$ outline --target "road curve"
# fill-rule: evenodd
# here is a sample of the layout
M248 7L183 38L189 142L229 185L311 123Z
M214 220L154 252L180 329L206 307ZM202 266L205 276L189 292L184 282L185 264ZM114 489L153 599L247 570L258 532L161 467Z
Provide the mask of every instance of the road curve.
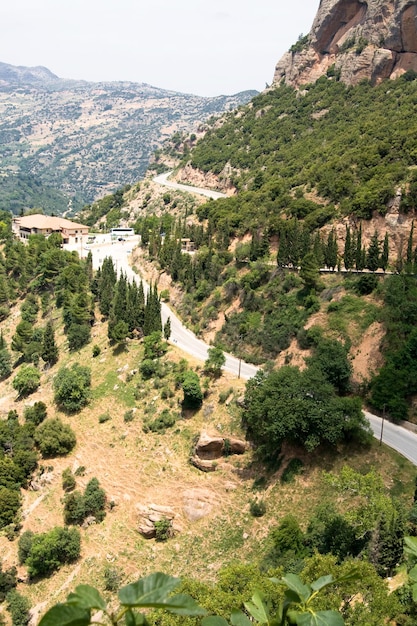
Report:
M168 180L168 177L172 174L172 170L156 176L153 180L157 183L171 188L196 194L201 195L214 199L224 198L227 197L226 194L212 190L197 187L181 184Z
M161 312L163 325L170 316L171 324L171 333L170 342L188 354L203 362L207 359L209 346L199 339L188 329L184 326L180 320L167 304L162 303ZM131 252L131 242L116 242L118 243L97 245L91 249L93 257L93 267L96 269L101 266L102 262L107 255L112 257L118 273L123 272L129 280L142 281L144 286L145 292L149 286L134 272L129 263L128 259ZM417 434L392 423L384 419L382 438L382 442L397 451L410 461L417 466ZM225 354L226 358L224 369L246 380L254 376L259 368L253 365L240 360L232 355ZM375 438L381 440L382 419L364 410L365 415L369 422Z

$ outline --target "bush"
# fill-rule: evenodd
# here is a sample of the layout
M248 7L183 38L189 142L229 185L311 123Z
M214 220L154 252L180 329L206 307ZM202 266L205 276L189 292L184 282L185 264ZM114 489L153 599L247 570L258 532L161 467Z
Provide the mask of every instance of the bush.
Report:
M144 423L143 428L144 432L165 433L166 429L172 427L176 422L175 416L170 413L167 409L164 409L159 416L156 417L153 421Z
M31 578L35 578L48 575L59 568L63 564L72 562L79 558L80 554L81 542L80 534L78 530L59 527L56 527L48 532L34 535L30 552L25 562L28 568L28 573Z
M24 596L15 590L11 590L7 595L7 607L11 615L12 621L12 626L27 626L30 620L31 616L29 610L31 606L29 600Z
M78 491L66 495L64 501L64 520L66 524L75 524L80 525L89 516L93 516L99 523L103 520L105 516L106 495L104 491L101 487L97 478L92 478L87 485L83 495Z
M23 365L20 369L13 380L12 387L18 392L21 397L27 396L36 391L40 384L40 372L35 366L31 365Z
M104 589L107 591L116 592L119 588L122 580L122 576L118 570L113 567L107 566L104 571Z
M159 366L159 362L156 360L148 359L144 359L141 363L139 367L141 374L144 379L149 379L157 373Z
M265 501L252 500L250 503L250 512L253 517L262 517L266 512L266 506L264 502Z
M132 422L134 419L134 412L132 408L124 413L124 422L129 423L127 422Z
M94 345L92 350L92 354L93 358L95 358L101 354L101 349L98 345Z
M24 419L29 422L32 422L36 426L40 425L45 419L47 415L47 408L45 403L41 401L35 402L33 406L25 407L24 412Z
M19 539L18 544L18 556L19 564L21 565L25 563L31 551L34 534L32 531L28 530L23 533Z
M54 380L53 384L54 390L54 400L60 408L68 412L75 412L81 410L89 402L89 391L91 384L91 371L89 367L83 366L76 363L70 368L64 367L59 370L57 375Z
M68 343L70 351L75 351L80 349L90 341L91 337L91 330L90 326L86 324L82 324L72 323L68 329L67 334Z
M294 458L290 460L290 461L284 470L281 477L281 483L289 483L293 481L296 475L301 473L303 469L303 463L300 459Z
M98 420L100 424L111 420L111 416L108 411L105 413L100 415Z
M169 539L172 535L172 522L168 518L164 517L162 519L154 523L156 532L155 537L157 541L165 541Z
M63 489L65 492L69 492L76 488L76 481L74 476L70 468L66 468L62 473L62 485Z
M21 503L20 494L17 490L11 489L4 487L0 487L0 528L4 528L10 524L14 523L17 512L19 510Z
M53 418L47 420L40 425L35 432L34 437L35 442L40 451L43 458L65 455L69 453L76 445L76 437L74 432L69 425L64 425L59 418Z
M4 601L7 593L16 587L17 581L17 571L15 567L12 567L8 569L3 571L1 561L0 563L0 603Z

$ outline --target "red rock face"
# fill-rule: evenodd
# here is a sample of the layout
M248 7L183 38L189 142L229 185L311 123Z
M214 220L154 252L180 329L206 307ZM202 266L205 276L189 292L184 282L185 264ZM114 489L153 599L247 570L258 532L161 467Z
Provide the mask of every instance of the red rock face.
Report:
M410 69L417 72L417 0L329 0L321 0L318 11L308 38L308 44L302 51L286 53L277 64L273 82L277 84L283 81L296 87L316 80L332 66L340 73L341 80L348 84L356 84L365 78L376 84L387 78L395 78Z

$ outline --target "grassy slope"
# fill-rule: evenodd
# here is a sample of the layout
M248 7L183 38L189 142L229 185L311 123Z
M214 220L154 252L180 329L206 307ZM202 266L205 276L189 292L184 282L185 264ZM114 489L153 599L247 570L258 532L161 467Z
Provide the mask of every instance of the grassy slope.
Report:
M387 487L398 495L403 494L410 502L414 473L410 464L393 452L375 445L371 451L364 452L341 449L338 454L324 450L310 458L298 450L286 450L286 459L295 456L303 458L306 469L294 484L282 485L279 480L285 461L275 475L270 476L263 492L253 491L254 480L265 472L262 467L253 466L250 451L244 457L229 457L214 473L204 474L190 465L188 460L195 437L202 431L240 435L239 410L233 400L228 406L218 403L219 391L233 387L233 398L243 393L243 382L225 376L213 385L201 410L178 421L176 426L163 435L145 434L142 429L143 417L166 407L178 412L179 390L170 400L162 401L154 380L144 382L137 372L127 383L126 374L137 367L142 357L141 343L130 342L126 352L116 354L107 345L106 324L97 324L93 330L93 341L103 349L99 357L91 359L91 344L74 356L65 351L64 336L60 333L61 355L59 364L42 375L42 388L25 402L43 399L48 405L48 416L56 415L52 399L52 381L58 367L76 361L91 364L93 389L91 404L80 413L71 417L59 413L62 420L70 422L77 435L77 446L69 457L44 461L44 466L53 468L50 482L39 491L25 491L23 530L44 531L58 524L63 524L61 474L64 468L86 466L85 475L77 478L77 487L81 488L95 475L116 505L107 515L103 523L82 530L82 558L78 563L67 566L51 577L31 585L20 584L20 589L35 604L60 600L77 584L85 581L103 587L104 566L111 564L121 570L127 581L150 571L161 570L180 575L192 574L205 579L212 579L219 567L234 560L245 561L259 558L266 548L264 540L270 527L292 510L305 523L318 502L335 497L321 479L321 469L337 471L345 462L364 472L375 465L383 475ZM151 503L169 505L174 509L180 532L166 544L144 540L137 531L138 515L137 506ZM209 503L208 515L191 523L184 513L185 496L192 489ZM21 416L25 401L15 402L11 381L1 383L0 392L5 399L1 409L16 408ZM16 563L17 542L12 543L0 536L0 544L5 564ZM266 515L258 520L250 515L249 504L254 497L262 497L267 505ZM173 347L165 358L168 363L177 361L183 356ZM134 422L126 423L123 418L125 411L136 406ZM112 416L109 421L99 424L99 416L107 412ZM161 382L173 389L173 380L170 374Z

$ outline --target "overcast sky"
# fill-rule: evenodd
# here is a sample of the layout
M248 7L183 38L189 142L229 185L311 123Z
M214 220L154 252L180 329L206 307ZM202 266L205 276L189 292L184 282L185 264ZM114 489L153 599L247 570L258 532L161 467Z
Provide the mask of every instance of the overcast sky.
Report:
M308 34L319 4L318 0L179 0L1 0L0 15L0 62L27 66L44 65L60 77L94 81L127 80L135 82L145 82L157 87L206 96L235 93L247 89L261 90L272 81L275 64L301 33Z

